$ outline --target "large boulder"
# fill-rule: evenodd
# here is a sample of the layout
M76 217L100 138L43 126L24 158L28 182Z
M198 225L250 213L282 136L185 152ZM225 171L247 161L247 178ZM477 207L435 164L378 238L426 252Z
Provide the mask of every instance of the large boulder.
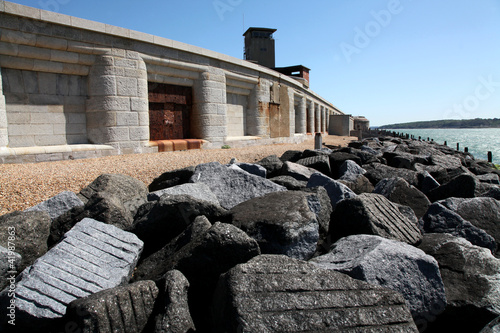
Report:
M467 239L469 241L473 244L490 249L492 252L496 252L496 244L495 239L484 230L471 224L455 212L447 208L437 201L431 205L426 213L419 222L421 230L426 233L446 233Z
M393 178L384 179L378 183L373 192L384 196L392 202L411 207L414 211L417 217L420 218L425 214L430 204L431 204L427 196L415 187L409 184L402 178L397 177Z
M285 187L289 190L301 190L307 187L307 181L300 181L292 177L293 176L281 175L283 176L279 176L271 178L270 180L277 184Z
M400 177L407 181L411 185L418 186L418 172L406 169L398 168L391 167L383 164L377 163L373 163L368 165L364 165L363 168L367 171L364 175L375 185L379 183L382 179L389 178Z
M446 199L451 197L472 198L475 196L477 181L473 175L464 174L456 177L452 179L448 182L430 191L427 195L431 202L434 202L439 200Z
M143 332L153 311L154 307L159 291L156 285L153 281L142 281L127 285L121 286L105 290L73 301L69 304L67 313L64 319L65 323L71 323L73 331L86 332L116 332L139 333Z
M318 172L317 171L317 170L295 163L286 161L283 165L282 172L283 175L292 177L299 181L308 181L313 174Z
M256 197L262 196L268 193L282 191L286 191L286 188L261 177L231 169L217 162L201 164L196 167L195 172L189 181L195 183L205 183L217 197L222 207L230 209L240 203Z
M346 179L342 177L337 181L347 186L349 188L356 194L369 193L373 192L374 188L374 186L370 181L370 180L363 175L359 175L356 177L350 177Z
M265 168L267 172L267 177L270 178L278 176L281 174L281 170L283 166L283 162L275 155L271 155L271 156L266 157L261 160L257 162L257 164Z
M331 172L329 158L327 155L317 155L315 156L314 156L303 158L296 162L296 163L318 171L326 175L331 175Z
M351 160L347 160L342 163L342 164L339 169L339 174L340 180L348 180L355 179L360 175L362 175L366 173L366 169L365 171L360 165L355 162Z
M280 159L283 163L288 161L294 163L301 159L302 157L303 152L299 150L289 150L282 154L282 155L280 158Z
M335 209L335 205L342 200L355 197L356 195L350 188L343 184L323 174L319 173L314 173L310 178L307 185L308 188L314 187L321 186L325 188L330 198L332 207Z
M331 214L333 210L331 205L331 201L325 188L321 186L308 188L301 190L301 192L308 193L307 198L309 206L316 215L318 220L319 226L320 236L326 236L328 232L330 221Z
M47 243L50 232L51 220L50 215L44 211L21 212L17 211L0 217L0 235L4 235L0 239L0 245L9 249L9 243L15 245L15 251L22 256L19 271L23 270L37 259L46 253L48 249ZM9 241L9 236L15 238Z
M353 235L341 239L334 244L328 254L315 258L310 261L320 267L344 273L356 279L397 291L403 295L417 324L435 319L437 313L436 309L443 311L446 305L446 300L444 287L436 260L422 251L408 244L371 235Z
M66 313L66 306L75 299L87 296L105 289L113 288L128 281L139 258L143 244L136 236L112 226L90 219L85 219L78 223L65 235L64 239L32 265L23 271L16 281L16 300L15 304L16 322L16 329L38 330L45 326L50 324L50 320L60 318ZM0 293L0 307L5 310L10 301L7 288ZM7 323L0 322L0 328ZM0 321L6 320L3 316Z
M348 332L418 332L402 295L393 291L353 279L345 274L320 268L310 263L279 255L261 255L244 264L238 265L221 276L214 298L212 308L214 332Z
M444 283L448 305L444 313L439 316L436 322L432 324L433 328L432 332L441 332L445 331L456 332L478 332L489 322L500 315L500 260L494 257L489 250L473 245L464 239L445 234L426 234L419 247L427 253L435 258L439 264L442 278Z
M496 333L500 332L500 317L497 317L497 318L489 323L480 332L481 333Z
M75 193L68 191L64 191L49 199L32 207L25 210L26 211L46 211L53 220L57 218L65 213L71 209L75 207L84 206L83 202Z
M331 170L331 174L334 179L338 179L340 176L340 169L342 165L345 161L350 160L360 165L362 164L361 158L356 155L344 152L338 151L329 155L330 164Z
M413 245L417 244L422 240L422 235L416 224L401 213L398 207L393 203L383 196L378 194L362 194L357 197L346 199L338 203L332 214L329 232L333 240L337 240L343 237L356 234L368 234L381 236L389 239L393 239Z
M193 174L195 169L194 165L186 168L169 171L162 174L158 177L154 179L150 185L148 186L149 192L153 192L167 188L182 184L187 183Z
M265 178L267 177L267 169L262 166L263 165L248 163L238 162L234 159L229 163L228 167L234 166L239 168L242 170L254 175L259 176Z
M197 199L207 201L212 203L216 205L220 205L218 199L215 195L207 185L203 183L187 183L185 184L178 185L164 189L149 193L148 196L148 200L151 201L160 200L161 196L166 194L173 195L189 195Z
M232 224L244 231L258 242L262 253L271 254L283 254L295 258L308 260L313 256L317 248L319 237L319 223L316 214L311 208L308 198L308 194L303 192L288 191L268 194L262 197L252 199L234 207L230 212L232 216Z
M0 290L3 290L6 286L15 285L15 278L18 272L20 272L21 263L22 259L21 255L15 252L15 244L9 248L10 249L0 246ZM10 237L6 233L5 237Z

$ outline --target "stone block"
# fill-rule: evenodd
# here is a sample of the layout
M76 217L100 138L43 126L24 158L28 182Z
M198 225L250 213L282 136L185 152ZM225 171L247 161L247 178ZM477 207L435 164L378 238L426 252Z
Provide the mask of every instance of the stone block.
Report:
M30 135L31 136L23 135L14 135L10 134L8 138L9 140L9 147L13 148L18 147L26 147L35 146L34 136Z
M67 134L66 137L67 144L87 144L88 142L86 131L81 134Z
M50 53L50 61L57 61L67 63L77 63L79 58L78 53L69 52L57 50L51 50Z
M57 82L57 75L52 73L38 73L38 81L39 91L41 94L56 95L57 93L57 88L56 90Z
M23 45L19 45L18 48L18 56L21 57L37 59L44 60L51 60L51 50L37 47Z
M87 108L88 112L98 111L102 112L103 111L129 111L131 107L130 102L130 98L125 97L111 96L92 96L87 102Z
M86 133L86 124L66 124L66 134L72 135Z
M0 43L0 52L2 55L9 56L17 56L18 54L18 45L16 44L1 42Z
M138 69L138 61L133 59L117 58L119 57L115 58L114 65L118 67L122 67L132 69ZM125 50L119 50L123 52L123 56L125 56ZM112 49L115 50L117 49Z
M10 30L8 29L3 29L0 37L1 41L9 43L34 46L36 45L36 35L19 31Z
M34 140L35 138L35 145L38 146L62 145L66 145L66 136L64 135L57 135L51 134L53 135L35 135Z
M149 137L150 133L149 131L149 127L143 126L139 126L137 127L130 127L129 130L130 140L139 141L149 141Z
M131 110L134 111L146 111L146 114L149 109L149 103L147 98L139 98L131 97L130 102L131 100Z
M66 123L66 119L64 114L62 113L35 113L31 114L31 124L64 124Z
M0 128L0 147L5 147L9 145L9 138L8 134L7 129L3 128Z
M141 126L148 126L149 128L149 112L138 112L138 118L140 127Z
M117 86L116 77L111 75L102 75L94 78L90 74L90 79L89 94L92 96L117 96Z
M29 94L35 94L39 93L38 79L38 75L36 72L28 71L22 71L23 80L24 84L25 92Z
M122 77L118 77L116 78L117 90L117 95L120 96L129 96L133 97L137 96L137 86L138 88L137 80L136 78Z
M86 114L84 113L68 113L70 114L66 114L66 117L67 123L72 124L86 124Z
M8 114L7 112L8 123L11 124L22 124L29 123L30 121L30 113L14 112L9 112ZM7 122L2 122L2 124L7 124Z
M137 126L139 122L138 119L138 114L135 112L116 112L116 125L119 126Z
M3 89L4 93L25 93L22 74L22 71L13 69L5 69L4 74L5 78L3 80L4 84Z
M51 37L47 36L38 35L36 41L36 46L55 50L66 50L68 46L68 41L64 39Z
M33 64L33 71L41 72L54 73L59 73L63 72L63 65L62 63L43 60L34 59Z
M69 210L75 207L79 206L83 206L84 204L75 193L68 191L64 191L53 197L37 205L27 209L24 211L46 211L52 219L55 219Z
M41 10L39 9L18 4L9 2L5 2L4 7L5 12L13 14L31 18L34 19L40 19L41 17Z

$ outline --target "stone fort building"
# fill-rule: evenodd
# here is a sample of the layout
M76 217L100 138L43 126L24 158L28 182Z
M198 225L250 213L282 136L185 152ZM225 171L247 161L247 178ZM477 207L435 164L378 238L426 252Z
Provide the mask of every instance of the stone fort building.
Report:
M0 163L27 162L101 156L116 154L150 152L197 148L219 148L223 145L237 146L280 142L299 142L316 132L326 132L329 127L329 116L344 114L329 102L309 89L309 69L302 66L275 69L266 67L255 61L239 59L198 47L160 37L105 24L24 6L0 0ZM272 34L261 34L252 27L247 33L250 37L272 40Z

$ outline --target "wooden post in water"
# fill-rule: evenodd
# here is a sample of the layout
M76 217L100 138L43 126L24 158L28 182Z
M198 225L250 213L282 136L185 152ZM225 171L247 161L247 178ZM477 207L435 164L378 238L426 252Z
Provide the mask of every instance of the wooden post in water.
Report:
M447 146L447 141L444 141L444 145Z
M488 162L491 163L492 163L492 152L490 151L489 150L487 154L488 156Z
M313 149L318 150L322 148L322 137L321 133L316 133L315 136L315 148Z
M467 153L468 153L468 147L464 147L464 152Z
M461 150L460 149L460 145L457 141L457 151Z

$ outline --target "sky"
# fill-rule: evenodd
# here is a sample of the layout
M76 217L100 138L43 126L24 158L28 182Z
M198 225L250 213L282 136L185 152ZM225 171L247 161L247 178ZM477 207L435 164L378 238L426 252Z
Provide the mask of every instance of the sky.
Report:
M415 121L449 119L500 118L500 0L282 0L135 0L14 0L16 3L144 32L198 46L243 59L243 32L250 27L275 28L276 66L281 67L301 64L311 69L310 88L347 114L362 115L368 118L372 126Z

